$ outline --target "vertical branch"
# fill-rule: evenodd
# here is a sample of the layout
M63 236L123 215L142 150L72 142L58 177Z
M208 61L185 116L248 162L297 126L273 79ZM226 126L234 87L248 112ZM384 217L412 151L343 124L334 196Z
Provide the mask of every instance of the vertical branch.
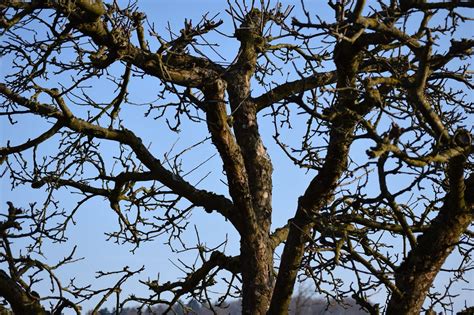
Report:
M335 117L330 128L330 134L327 154L323 165L316 177L312 180L305 192L298 200L298 206L295 217L291 221L288 237L283 252L269 312L271 314L283 314L288 310L294 286L306 243L314 223L314 215L330 202L339 180L346 168L348 159L348 155L354 129L358 121L358 116L352 114L352 110L357 110L362 116L370 109L357 103L357 96L353 91L355 84L355 77L359 64L357 47L347 42L341 42L335 46L334 58L338 73L338 99L334 106Z

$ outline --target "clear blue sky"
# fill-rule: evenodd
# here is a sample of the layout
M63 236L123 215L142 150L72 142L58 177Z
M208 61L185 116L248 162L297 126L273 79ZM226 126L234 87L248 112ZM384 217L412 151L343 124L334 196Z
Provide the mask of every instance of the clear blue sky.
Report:
M170 262L178 263L177 258L190 263L195 260L195 253L175 254L164 244L168 238L163 237L152 243L142 244L132 256L130 246L121 246L105 241L104 232L114 231L117 226L116 216L110 209L107 202L97 197L83 205L75 217L77 224L71 227L67 234L70 241L64 244L45 244L44 252L48 261L53 262L67 255L74 245L79 246L75 257L85 257L85 259L64 267L58 273L64 285L72 275L79 284L91 284L95 287L101 287L105 281L94 280L94 273L99 270L118 270L127 265L133 270L145 264L147 270L124 286L124 296L131 292L144 295L148 292L143 285L138 284L138 280L153 279L160 273L160 281L174 280L184 274ZM272 137L273 132L270 119L262 119L261 129L265 143L273 160L274 170L273 220L275 228L285 224L295 211L298 196L302 194L314 173L296 169L275 144ZM179 134L169 132L163 120L143 119L147 106L127 104L122 107L121 114L127 128L134 130L160 159L175 142L175 152L179 152L193 143L203 140L207 135L206 125L184 122ZM179 32L185 18L198 22L204 13L210 12L209 16L219 13L219 17L226 21L220 29L229 35L233 33L232 24L224 11L227 7L226 1L208 0L191 1L179 0L140 0L138 5L160 33L167 37L166 29L168 20L174 31ZM196 241L194 226L195 224L202 240L210 247L218 245L227 237L229 241L225 251L227 255L238 254L239 244L238 237L231 225L216 213L209 215L199 209L195 209L184 239L192 247ZM6 141L16 144L45 130L47 126L39 119L24 117L20 123L12 127L6 123L4 118L0 116L0 145L5 145ZM208 176L199 186L219 193L226 194L225 187L220 181L223 177L220 159L216 155L200 169L186 178L191 182L197 182L205 173L212 172ZM7 200L13 201L17 206L27 207L28 203L41 200L45 196L39 191L23 186L11 191L8 178L1 178L0 183L0 200L3 208ZM129 90L129 99L134 103L147 103L156 99L159 80L147 77L142 79L133 77ZM190 170L213 155L215 151L211 144L208 142L183 157L184 170ZM206 39L222 44L217 50L226 58L226 62L232 62L237 50L236 42L214 34ZM105 80L95 81L91 94L104 101L110 100L112 91ZM308 0L307 5L308 11L332 18L325 1ZM67 209L75 206L78 196L64 190L58 196L61 200L61 205ZM57 139L53 139L43 146L42 150L45 154L57 151ZM283 76L276 74L275 81L284 82L287 75L292 69L283 69ZM305 126L296 125L290 136L296 139ZM298 2L282 1L283 5L293 3L297 5L292 15L299 13ZM46 83L49 87L54 87L58 79L53 78ZM354 154L364 153L365 148L355 147ZM2 70L11 61L5 58L1 63ZM20 242L14 245L18 251L25 245ZM253 93L258 96L263 91L256 87ZM83 309L88 309L94 304L86 302ZM438 285L443 285L442 275L437 281ZM114 298L106 305L110 307L114 304ZM461 33L468 33L467 26ZM461 292L467 299L467 291ZM104 144L104 149L108 148L109 144ZM218 60L218 56L210 56ZM32 154L29 150L27 156Z

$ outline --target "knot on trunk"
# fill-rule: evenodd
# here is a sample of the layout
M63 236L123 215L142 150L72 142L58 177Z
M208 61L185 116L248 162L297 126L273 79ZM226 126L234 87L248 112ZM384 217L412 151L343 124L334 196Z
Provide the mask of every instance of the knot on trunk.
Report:
M264 37L262 36L263 30L266 20L265 13L257 9L253 9L246 15L245 19L239 28L235 32L235 36L240 42L248 44L254 47L257 52L261 52L264 51L265 41Z

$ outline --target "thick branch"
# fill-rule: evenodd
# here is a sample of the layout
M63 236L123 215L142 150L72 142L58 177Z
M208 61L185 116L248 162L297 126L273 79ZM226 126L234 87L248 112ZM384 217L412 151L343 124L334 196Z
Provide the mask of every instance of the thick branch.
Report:
M335 55L338 77L337 87L342 89L339 94L339 102L335 104L336 116L332 122L327 153L324 164L318 174L311 182L303 195L299 198L297 211L295 217L290 222L290 228L287 240L283 252L276 284L271 303L269 314L283 314L287 312L297 274L304 251L304 247L310 236L310 232L313 225L313 215L328 203L331 199L340 177L346 169L349 147L352 141L352 134L358 120L356 115L352 115L353 110L360 116L365 115L371 107L363 104L356 104L356 97L351 90L342 88L355 85L355 76L358 65L357 50L350 44L343 42L336 46Z
M418 239L417 246L413 248L395 273L396 286L404 295L392 295L387 310L387 314L414 314L419 312L424 302L427 293L434 279L448 256L452 251L462 235L473 221L474 217L473 208L474 204L466 202L465 192L472 189L472 187L466 187L466 182L469 186L471 181L464 181L464 167L469 150L467 147L465 154L452 158L448 167L448 175L450 187L443 206L438 215L432 222L430 227Z
M172 82L183 86L194 87L202 86L206 83L217 78L223 72L223 68L207 59L197 57L182 53L178 54L172 53L167 57L163 57L162 52L154 53L131 44L129 36L124 35L120 28L108 29L105 19L102 19L105 13L105 9L101 0L94 1L84 0L80 1L45 1L41 2L25 3L17 1L7 1L4 6L29 10L46 9L53 9L67 17L74 28L91 38L94 43L101 47L107 47L109 51L113 52L113 56L115 60L123 60L141 69L146 73L157 77L166 82Z
M34 315L43 315L49 314L41 305L38 298L36 298L26 292L11 278L2 270L0 270L0 296L4 297L9 303L11 307L15 314Z

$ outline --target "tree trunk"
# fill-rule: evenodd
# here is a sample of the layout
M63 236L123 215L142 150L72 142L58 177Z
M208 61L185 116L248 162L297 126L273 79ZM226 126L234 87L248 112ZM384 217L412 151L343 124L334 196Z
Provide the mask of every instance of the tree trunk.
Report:
M235 36L241 42L238 57L224 77L227 83L227 92L231 110L228 116L233 121L231 125L244 167L242 167L245 173L245 189L240 189L240 195L233 198L235 203L240 199L245 198L250 200L250 205L240 208L242 229L240 230L241 238L242 286L242 313L254 315L266 314L269 306L273 287L273 248L270 241L270 236L272 205L272 164L260 135L257 119L257 107L251 96L251 79L255 72L258 54L264 49L265 40L261 34L265 20L263 13L253 8L246 16L240 28L236 30Z
M241 251L242 273L242 289L243 293L242 308L242 314L256 315L261 314L266 314L268 309L273 289L274 280L273 273L273 251L270 245L268 234L269 224L263 224L267 227L261 227L261 230L256 233L251 233L241 238Z

